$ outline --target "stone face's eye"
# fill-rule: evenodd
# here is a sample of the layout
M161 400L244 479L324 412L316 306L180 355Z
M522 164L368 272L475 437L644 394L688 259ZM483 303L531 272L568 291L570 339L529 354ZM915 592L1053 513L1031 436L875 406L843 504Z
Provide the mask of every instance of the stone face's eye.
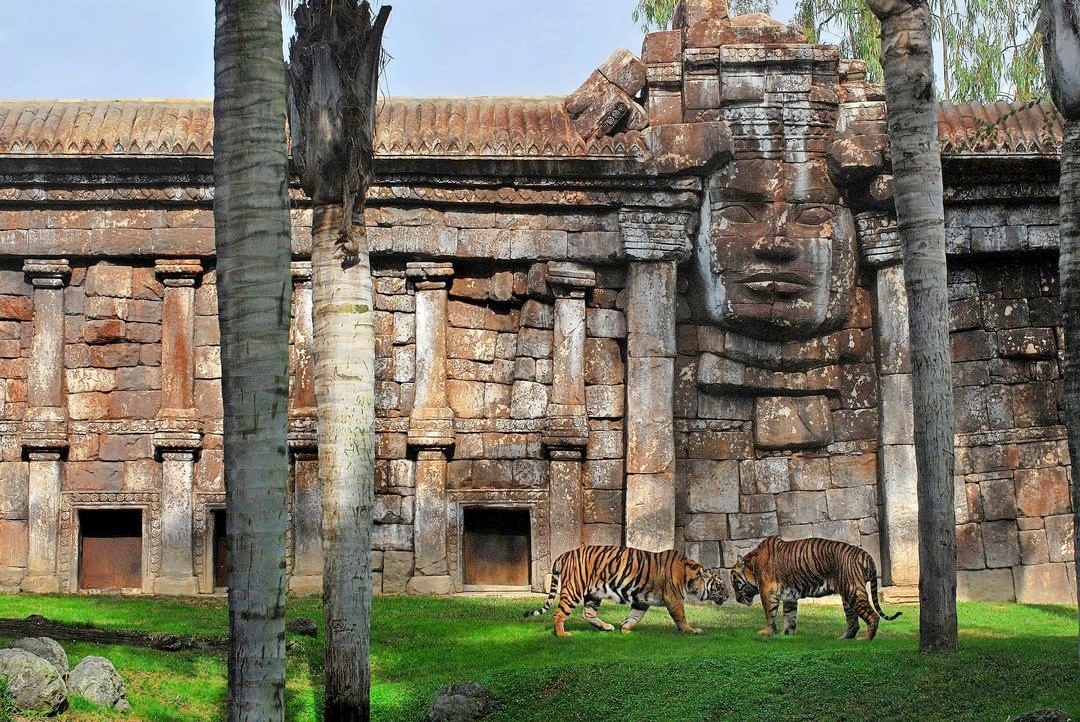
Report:
M734 204L726 206L720 210L720 215L727 220L734 223L752 223L756 222L756 218L751 209L743 205Z
M833 212L827 207L820 205L810 205L799 208L795 216L795 222L805 225L819 225L829 221L833 217Z

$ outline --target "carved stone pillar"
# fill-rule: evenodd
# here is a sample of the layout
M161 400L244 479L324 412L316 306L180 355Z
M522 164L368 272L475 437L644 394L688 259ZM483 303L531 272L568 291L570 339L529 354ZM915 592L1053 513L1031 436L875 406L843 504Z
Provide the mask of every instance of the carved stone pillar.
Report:
M295 261L290 264L294 286L292 298L292 317L290 329L290 382L288 443L292 458L292 569L289 581L290 592L300 594L315 593L322 590L323 562L321 525L322 519L321 492L318 482L316 431L316 409L314 387L312 296L312 271L310 261Z
M453 414L448 404L445 365L448 286L453 275L452 263L413 262L407 264L406 273L415 290L416 348L416 375L415 398L408 436L408 444L416 449L414 534L415 576L408 582L407 592L429 594L451 593L454 585L447 572L447 506L446 487L448 454L454 443Z
M584 363L586 328L586 290L596 284L594 270L580 264L565 262L548 263L548 281L555 296L553 348L553 386L544 424L542 439L550 457L550 508L551 554L554 559L564 552L580 546L582 526L582 462L588 438L588 429L585 404Z
M158 576L153 582L154 592L160 594L196 594L198 590L193 563L193 504L194 468L202 446L201 433L193 430L155 431L153 438L154 451L162 464L161 564Z
M651 550L673 549L675 542L675 505L673 408L675 341L676 262L690 253L690 226L694 219L690 212L627 209L620 212L619 219L627 256L631 259L628 278L627 320L628 324L626 433L626 545Z
M887 583L895 585L917 585L919 579L917 473L913 432L912 403L912 383L907 299L900 241L896 231L895 215L881 213L862 213L856 219L864 265L876 270L876 304L875 343L879 356L880 425L879 429L880 459L879 491L883 500L882 540L883 576Z
M153 583L155 592L165 594L194 594L198 591L193 562L193 506L194 468L202 447L202 435L194 404L194 307L195 287L203 272L199 259L171 259L156 262L155 269L164 286L162 336L162 399L153 440L155 452L162 464L162 561L158 577Z
M28 514L27 573L20 585L25 592L60 592L57 572L59 524L62 478L62 460L68 448L67 417L64 389L64 292L71 270L66 259L32 260L24 262L24 272L33 289L33 334L31 343L27 384L27 412L19 432L24 456L29 462L28 491Z

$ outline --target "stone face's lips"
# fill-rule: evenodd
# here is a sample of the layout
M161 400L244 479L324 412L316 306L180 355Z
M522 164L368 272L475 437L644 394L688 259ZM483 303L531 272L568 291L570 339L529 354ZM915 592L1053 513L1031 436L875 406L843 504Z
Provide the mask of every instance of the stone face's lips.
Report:
M739 282L753 292L781 296L788 296L798 294L810 285L810 280L804 276L793 272L759 272L743 277Z

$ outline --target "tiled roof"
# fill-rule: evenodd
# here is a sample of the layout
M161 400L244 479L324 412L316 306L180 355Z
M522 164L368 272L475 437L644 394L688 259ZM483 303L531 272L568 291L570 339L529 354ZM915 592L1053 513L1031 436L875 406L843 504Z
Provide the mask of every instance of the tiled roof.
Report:
M997 102L992 104L966 103L962 104L942 103L938 106L939 132L943 153L954 155L1010 154L1029 154L1055 156L1059 152L1063 136L1062 121L1052 103Z
M643 141L636 130L603 137L587 146L571 126L561 98L484 98L390 98L380 101L376 154L388 157L561 158L573 157L606 158L640 157L645 154ZM0 101L0 154L57 155L212 155L213 119L209 100L121 100L117 101ZM1029 104L1001 102L989 105L941 103L938 112L942 152L953 155L1018 154L1057 155L1063 134L1060 117L1050 103Z
M554 158L579 157L639 157L645 153L640 134L634 131L604 137L587 146L572 127L561 98L390 98L381 100L377 122L376 155L393 157ZM0 101L0 154L67 155L212 155L213 121L210 101L187 100L112 101Z

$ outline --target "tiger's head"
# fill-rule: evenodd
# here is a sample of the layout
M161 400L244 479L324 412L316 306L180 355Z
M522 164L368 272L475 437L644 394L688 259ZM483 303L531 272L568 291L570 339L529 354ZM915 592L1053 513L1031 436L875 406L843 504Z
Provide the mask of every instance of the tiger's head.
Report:
M755 553L752 552L745 557L739 556L731 572L732 587L734 591L737 602L748 606L752 604L754 597L760 592L755 567Z
M720 569L704 567L696 563L688 565L686 586L688 594L695 596L701 601L712 602L718 605L723 604L728 597L727 588L724 582Z

